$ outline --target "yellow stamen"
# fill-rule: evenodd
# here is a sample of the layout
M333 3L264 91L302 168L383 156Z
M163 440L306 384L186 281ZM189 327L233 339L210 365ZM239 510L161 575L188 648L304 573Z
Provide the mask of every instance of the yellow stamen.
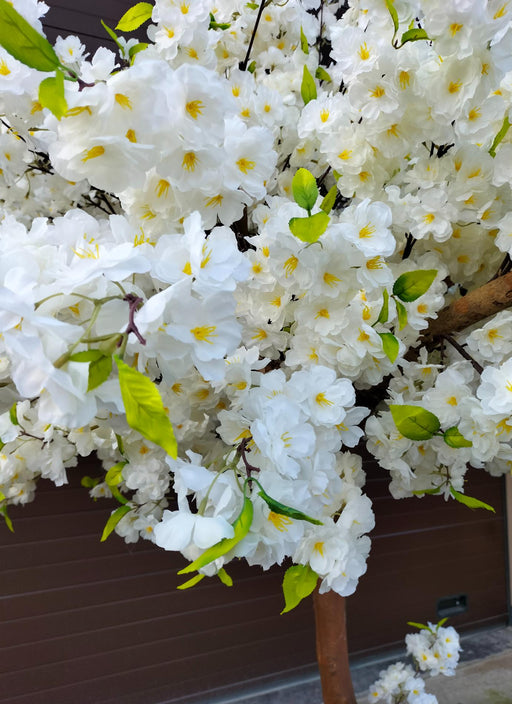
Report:
M455 396L451 396L451 397L447 399L447 403L452 406L454 406L459 405Z
M167 197L170 184L166 179L160 179L155 189L157 197L159 198L163 197Z
M185 107L186 111L194 120L197 119L198 115L202 115L202 111L205 107L203 102L200 100L194 100L187 103Z
M91 148L85 152L85 156L82 158L82 162L86 162L91 159L93 159L102 156L105 152L105 148L100 145Z
M368 238L372 236L375 232L377 228L370 223L369 223L359 230L359 238Z
M182 163L182 167L189 172L193 172L195 169L198 162L198 158L194 152L191 151L186 153L185 152Z
M132 143L136 143L137 141L135 133L133 129L129 129L126 133L126 138Z
M366 265L367 269L371 270L375 270L382 269L383 267L383 260L381 256L377 256L367 260Z
M4 59L0 60L0 75L5 76L9 75L11 72Z
M268 517L268 521L270 521L278 531L283 532L288 531L288 526L292 524L292 519L286 516L270 511Z
M206 207L220 207L222 204L224 196L220 194L217 195L210 198L206 201Z
M428 213L423 216L423 221L427 224L431 224L435 219L435 214L433 213Z
M384 96L385 95L385 91L383 87L381 86L377 86L372 90L368 92L370 92L370 96L376 98L380 98Z
M462 85L462 82L453 82L453 81L449 83L448 88L448 92L452 94L453 94L457 93L460 89Z
M190 275L192 274L192 270L190 261L187 261L184 266L182 270L182 272L186 274L186 275Z
M322 318L329 319L330 317L329 311L328 310L324 308L325 309L321 309L316 313L315 318L316 319Z
M336 276L335 275L328 272L325 272L323 278L324 283L330 287L333 287L337 285L341 280Z
M463 25L458 23L452 23L450 26L450 32L453 38L453 35L454 37L456 33L462 29Z
M209 344L214 344L209 338L218 336L215 334L216 326L199 326L189 330L193 335L197 341L201 342L205 342Z
M320 113L320 118L323 124L324 123L325 123L329 117L329 111L325 109L322 109Z
M115 100L123 109L127 109L132 110L132 104L128 96L125 95L120 93L116 93L115 96Z
M248 160L244 158L240 158L236 163L239 169L245 174L247 174L249 170L253 170L255 166L255 162L253 161Z
M298 264L298 259L293 254L291 257L286 260L283 266L284 271L285 269L287 279L295 270Z
M321 392L317 394L315 398L315 402L319 405L323 407L329 407L335 404L334 403L334 402L328 399L323 392Z
M470 110L468 114L468 118L471 122L472 121L479 119L481 115L480 110L480 108L476 107Z
M404 90L409 86L410 82L410 75L408 71L402 70L399 75L399 81L401 89Z
M319 541L314 544L314 550L319 553L323 558L324 555L324 543L323 541Z
M359 329L359 333L360 333L357 339L361 342L367 342L370 338L369 334L364 331L365 330Z
M359 57L364 61L368 59L370 56L370 52L367 46L366 42L365 42L360 45L358 52Z
M349 150L345 149L340 153L338 154L338 158L345 161L351 159L351 155L353 150Z

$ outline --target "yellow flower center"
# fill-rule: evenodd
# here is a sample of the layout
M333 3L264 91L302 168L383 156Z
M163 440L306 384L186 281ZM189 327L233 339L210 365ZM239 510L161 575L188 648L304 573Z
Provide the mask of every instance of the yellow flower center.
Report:
M248 160L244 158L240 158L236 163L239 169L245 174L247 174L249 170L253 170L255 166L255 162L253 161Z
M185 107L186 111L193 119L197 119L198 115L201 115L204 108L204 103L200 100L194 100L187 103Z
M189 172L193 172L194 171L199 160L197 156L194 152L191 151L186 153L185 152L182 163L182 167Z
M201 326L190 329L190 331L197 341L201 342L205 342L209 344L213 344L212 340L209 338L218 336L215 334L216 326Z

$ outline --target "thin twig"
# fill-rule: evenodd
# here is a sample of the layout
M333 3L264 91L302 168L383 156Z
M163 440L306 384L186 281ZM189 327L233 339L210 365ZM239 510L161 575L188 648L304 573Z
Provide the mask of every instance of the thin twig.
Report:
M244 71L246 70L252 48L255 38L257 30L264 8L266 4L266 0L261 0L261 1L254 27L251 36L249 44L246 55L244 59L240 65L240 70Z
M484 370L483 368L452 336L446 334L442 337L448 342L456 349L459 354L472 364L473 368L480 374L482 374Z

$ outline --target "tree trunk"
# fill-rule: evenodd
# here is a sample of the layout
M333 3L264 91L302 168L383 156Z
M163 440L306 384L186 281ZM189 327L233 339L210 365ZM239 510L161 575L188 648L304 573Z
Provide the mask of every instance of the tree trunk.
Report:
M345 599L332 591L320 595L317 588L313 594L316 630L316 643L317 657L320 673L324 704L356 704L349 666L346 624Z

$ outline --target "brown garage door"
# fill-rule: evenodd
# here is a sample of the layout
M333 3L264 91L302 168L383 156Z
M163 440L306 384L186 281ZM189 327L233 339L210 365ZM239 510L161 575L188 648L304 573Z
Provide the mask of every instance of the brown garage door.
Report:
M127 545L115 535L102 544L98 540L109 512L106 502L93 503L79 484L79 472L72 472L72 485L58 489L43 481L35 503L12 511L16 533L12 535L0 526L0 554L2 569L0 592L0 699L7 704L115 704L156 704L199 701L203 704L212 696L257 681L294 676L314 668L312 605L306 602L291 614L281 617L280 570L264 573L239 565L229 570L237 584L230 590L215 580L206 580L191 591L175 591L178 560L147 543ZM349 599L349 637L352 653L366 654L393 645L407 631L406 620L436 619L437 598L465 593L469 609L451 622L472 627L506 621L504 518L502 510L502 482L477 472L471 488L473 494L497 507L496 516L432 498L397 502L387 497L385 473L375 470L367 488L375 501L377 528L368 570L356 595ZM84 474L95 470L84 465Z

